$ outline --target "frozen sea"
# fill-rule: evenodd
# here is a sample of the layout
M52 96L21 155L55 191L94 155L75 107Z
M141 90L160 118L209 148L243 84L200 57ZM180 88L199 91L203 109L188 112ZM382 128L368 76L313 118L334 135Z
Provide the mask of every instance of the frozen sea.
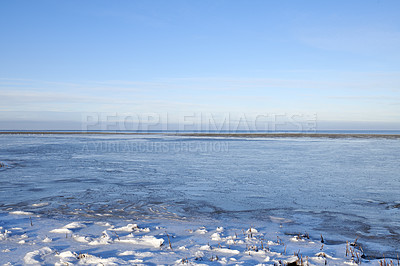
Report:
M0 211L8 213L12 210L27 211L58 220L68 217L79 219L158 219L195 221L208 220L217 220L224 224L238 224L272 226L280 225L283 231L289 235L307 231L312 238L318 239L322 233L326 242L334 244L353 240L357 237L367 255L373 257L390 256L395 257L400 251L400 139L369 139L283 138L252 138L194 137L155 135L36 135L22 134L18 135L0 135L0 161L7 165L0 170Z

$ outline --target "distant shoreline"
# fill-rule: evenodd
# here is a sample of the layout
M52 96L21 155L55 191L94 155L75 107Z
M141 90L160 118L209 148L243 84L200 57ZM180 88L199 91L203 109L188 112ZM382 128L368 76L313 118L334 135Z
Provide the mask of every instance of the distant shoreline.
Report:
M90 131L17 131L0 131L0 135L153 135L176 136L199 137L221 137L244 138L329 138L333 139L340 138L353 138L368 139L372 138L389 139L400 139L400 134L382 134L360 133L187 133L155 132L112 132Z

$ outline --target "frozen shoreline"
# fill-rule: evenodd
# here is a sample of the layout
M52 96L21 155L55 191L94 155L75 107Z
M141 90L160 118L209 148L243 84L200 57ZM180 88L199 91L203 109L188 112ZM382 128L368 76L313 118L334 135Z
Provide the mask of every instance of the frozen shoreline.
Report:
M359 248L343 243L332 245L325 243L321 243L321 239L310 239L306 232L295 235L285 235L281 229L279 223L272 227L252 226L241 224L217 224L213 221L194 222L166 220L146 220L140 221L124 220L93 220L85 221L42 218L32 213L20 211L16 211L9 213L0 213L0 265L13 265L18 264L37 265L41 264L70 265L78 264L95 265L109 265L132 264L157 265L162 264L219 265L230 264L257 265L283 265L296 262L311 265L357 265L360 261L364 264L379 265L379 259L371 260L361 258L362 254Z
M400 150L396 139L365 139L249 138L207 137L160 135L145 136L127 135L63 135L50 132L45 135L2 135L2 159L6 165L0 169L2 175L0 223L0 265L7 263L20 265L31 259L44 264L63 263L76 264L99 260L104 264L179 264L182 260L199 264L242 263L246 265L279 263L289 259L296 253L311 264L338 265L351 261L351 254L346 256L346 241L354 243L356 236L365 253L363 263L378 265L383 256L393 258L396 266L399 245L398 156ZM212 150L188 151L181 150L151 151L106 149L88 150L84 146L93 147L134 143L146 143L150 145L170 145L178 142L185 146L218 143L221 139L229 143L229 149L223 152ZM257 229L257 233L252 230L250 238L246 232L249 228ZM168 235L173 249L169 248ZM354 249L354 261L358 259ZM225 228L218 233L217 227ZM320 233L325 241L321 244ZM304 237L308 231L310 238Z

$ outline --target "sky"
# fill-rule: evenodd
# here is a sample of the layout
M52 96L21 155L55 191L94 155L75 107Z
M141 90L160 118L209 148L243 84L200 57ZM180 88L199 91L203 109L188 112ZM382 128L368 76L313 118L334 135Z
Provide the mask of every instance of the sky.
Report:
M108 129L131 130L162 127L167 124L184 129L221 129L226 121L235 128L266 129L272 130L289 125L298 129L312 128L329 129L400 129L400 0L271 1L240 0L164 1L105 1L97 0L75 1L22 1L0 1L0 130L39 129Z

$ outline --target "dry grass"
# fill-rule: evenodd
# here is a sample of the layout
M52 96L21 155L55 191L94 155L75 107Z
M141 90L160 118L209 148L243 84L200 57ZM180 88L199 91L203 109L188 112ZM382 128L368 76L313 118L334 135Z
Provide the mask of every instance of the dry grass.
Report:
M399 255L397 255L397 262L394 262L391 258L390 262L388 259L386 262L385 256L383 256L383 260L380 260L379 263L380 266L400 266L400 262Z
M167 236L169 244L169 248L172 250L173 250L169 235L167 232L165 232Z
M346 257L349 256L351 256L351 261L352 261L357 264L361 264L363 258L365 257L362 247L357 243L358 237L357 237L354 242L350 243L347 240L346 243Z

